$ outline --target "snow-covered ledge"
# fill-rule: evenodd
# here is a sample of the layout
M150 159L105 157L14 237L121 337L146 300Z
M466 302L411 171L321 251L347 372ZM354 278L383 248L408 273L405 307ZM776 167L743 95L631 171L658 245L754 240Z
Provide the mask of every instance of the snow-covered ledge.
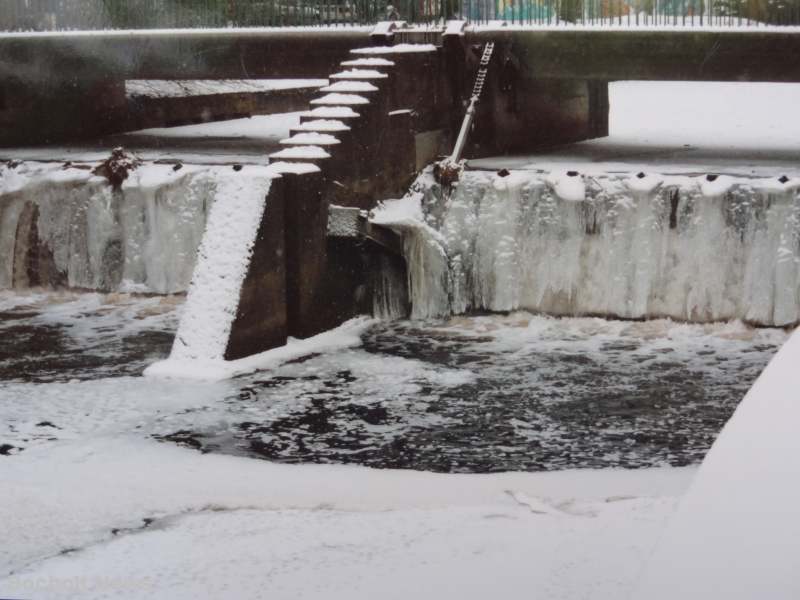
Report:
M794 600L800 597L800 330L797 330L771 362L750 390L713 445L648 565L634 598L644 600L705 600L715 598L730 600Z

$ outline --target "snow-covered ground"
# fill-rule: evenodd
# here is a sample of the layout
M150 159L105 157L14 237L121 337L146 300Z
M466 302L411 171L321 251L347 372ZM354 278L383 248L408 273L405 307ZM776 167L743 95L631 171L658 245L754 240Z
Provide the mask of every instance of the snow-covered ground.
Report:
M469 161L470 166L477 168L539 169L549 171L577 168L584 173L634 172L640 170L671 174L725 173L735 175L765 177L800 174L800 121L793 115L800 103L800 84L702 82L658 82L626 81L610 83L609 136L524 156L496 157Z

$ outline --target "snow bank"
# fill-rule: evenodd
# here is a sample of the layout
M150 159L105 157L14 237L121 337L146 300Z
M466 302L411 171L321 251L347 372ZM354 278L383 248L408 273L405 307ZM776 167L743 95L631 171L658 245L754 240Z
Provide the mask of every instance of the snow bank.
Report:
M800 597L800 487L797 475L800 471L800 402L797 394L800 389L800 333L796 331L767 367L748 393L713 445L652 558L634 597L641 600L723 598L731 600L750 600L756 598L791 600Z
M327 465L292 466L196 452L127 435L96 436L32 450L3 460L2 472L8 495L0 510L5 542L0 549L0 595L11 597L75 598L74 586L81 582L80 597L131 597L131 585L144 585L149 598L212 598L231 593L238 598L258 597L266 591L279 596L370 598L378 596L407 597L407 582L424 580L423 597L434 587L449 596L456 585L461 597L474 597L497 585L501 573L509 592L521 587L562 591L559 597L576 598L599 589L612 598L627 588L694 469L578 471L546 474L448 475ZM52 586L33 592L36 583ZM379 577L364 577L377 568ZM469 571L480 576L463 578Z

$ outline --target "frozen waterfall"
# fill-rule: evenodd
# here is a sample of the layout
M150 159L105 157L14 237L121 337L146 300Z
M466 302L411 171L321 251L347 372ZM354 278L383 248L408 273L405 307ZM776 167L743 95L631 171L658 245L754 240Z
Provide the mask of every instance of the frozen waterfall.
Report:
M404 202L413 202L420 210L399 220L379 209L377 219L405 232L412 316L422 318L477 310L506 311L521 309L555 315L591 315L633 318L665 317L694 322L739 319L756 324L784 326L800 320L800 180L783 178L752 180L721 176L662 176L651 174L585 176L574 172L543 174L523 170L501 175L484 171L465 171L458 185L447 193L426 174L417 182L415 191Z
M204 230L206 217L217 193L220 167L208 168L194 166L148 165L134 171L119 190L114 190L105 179L92 175L90 169L41 163L24 163L14 167L0 165L0 273L0 288L41 286L152 293L172 293L185 291L191 278L197 249Z

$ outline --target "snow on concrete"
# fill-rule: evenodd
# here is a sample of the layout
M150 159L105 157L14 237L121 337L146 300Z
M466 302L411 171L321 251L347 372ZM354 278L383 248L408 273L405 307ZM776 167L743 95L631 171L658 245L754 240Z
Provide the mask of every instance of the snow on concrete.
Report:
M172 127L152 128L130 132L127 136L148 136L164 138L228 138L273 139L283 137L287 134L288 130L299 123L300 112L259 115L246 118Z
M399 54L418 53L437 52L436 46L432 44L416 44L402 43L389 46L379 46L360 48L351 50L351 53L357 55L386 55ZM344 66L355 66L349 61L341 63Z
M241 93L257 93L293 89L319 88L328 84L328 79L248 79L246 80L126 80L125 85L126 95L130 97L140 96L154 98L177 98L181 97Z
M587 175L633 171L657 172L665 174L731 174L754 177L800 176L797 157L800 153L800 124L794 115L800 100L800 84L774 83L694 82L656 82L630 81L610 83L609 136L527 155L469 160L469 166L478 168L537 169L547 171L576 169Z
M330 85L320 88L321 92L361 93L378 92L378 88L374 85L366 81L338 81Z
M167 360L157 362L147 368L144 375L150 377L211 381L219 381L277 366L287 361L311 354L361 345L360 334L373 322L369 319L361 317L349 320L338 327L309 338L299 340L290 338L286 345L244 358L231 361L223 360L222 354L207 357L174 350ZM176 347L183 328L183 319L176 335ZM190 297L184 314L188 314ZM214 331L220 328L216 325Z
M330 158L331 155L320 146L308 145L290 147L269 155L270 160L281 159L305 159L309 160L324 159Z
M223 40L230 38L235 39L243 35L248 36L263 34L300 35L312 32L320 33L326 30L333 33L339 32L343 33L357 31L368 33L373 29L373 25L365 25L343 23L330 26L318 25L263 27L222 27L210 28L194 27L190 28L146 29L111 29L97 30L0 32L0 37L17 38L91 38L95 37L118 38L134 38L138 37L159 39L181 37L186 38L211 36Z
M372 36L380 35L384 36L393 33L396 29L408 27L406 21L395 20L390 21L381 21L377 23L371 33Z
M580 202L586 199L586 187L582 176L577 171L569 171L565 172L553 172L548 175L545 180L559 198L565 201L572 202ZM518 173L515 181L507 183L507 185L516 185L520 187L526 182L518 180L520 176ZM495 187L503 184L499 178L494 181Z
M288 173L295 174L303 174L320 172L320 168L312 163L290 162L271 162L268 166L268 170L273 173L278 174Z
M664 181L663 177L657 174L649 174L642 172L640 172L624 181L625 185L633 192L648 194L653 192L663 185Z
M321 133L314 131L307 132L299 133L293 135L289 138L283 139L279 142L283 145L287 145L300 146L304 145L315 146L327 146L339 144L340 142L336 137L327 133Z
M699 178L699 185L701 194L708 198L720 197L729 192L736 182L734 178L726 176L707 175L707 176Z
M315 105L345 106L362 105L369 104L369 100L362 96L355 94L330 93L320 98L316 98L309 103Z
M346 70L330 75L330 80L369 80L384 79L388 78L388 74L372 69L357 69L355 68Z
M755 598L794 600L800 596L800 483L797 476L800 471L800 403L798 395L800 388L800 331L796 331L763 372L725 426L706 457L694 481L659 544L633 597L644 600L724 598L728 600L749 600Z
M213 362L223 359L232 325L236 315L241 287L247 273L253 248L266 206L266 198L273 175L265 170L259 174L252 169L246 175L234 173L216 180L216 199L209 213L204 234L200 245L183 315L176 335L171 357L179 361Z
M317 120L307 121L300 124L295 129L304 131L329 132L340 132L352 130L343 121L328 119L315 119Z
M463 36L467 25L467 21L463 20L449 20L446 25L444 35L452 35Z
M396 64L392 61L384 58L372 57L366 58L352 59L341 62L341 66L356 67L390 67Z
M301 116L323 119L332 119L355 118L360 117L359 113L355 112L350 106L320 106L308 111L301 113Z

